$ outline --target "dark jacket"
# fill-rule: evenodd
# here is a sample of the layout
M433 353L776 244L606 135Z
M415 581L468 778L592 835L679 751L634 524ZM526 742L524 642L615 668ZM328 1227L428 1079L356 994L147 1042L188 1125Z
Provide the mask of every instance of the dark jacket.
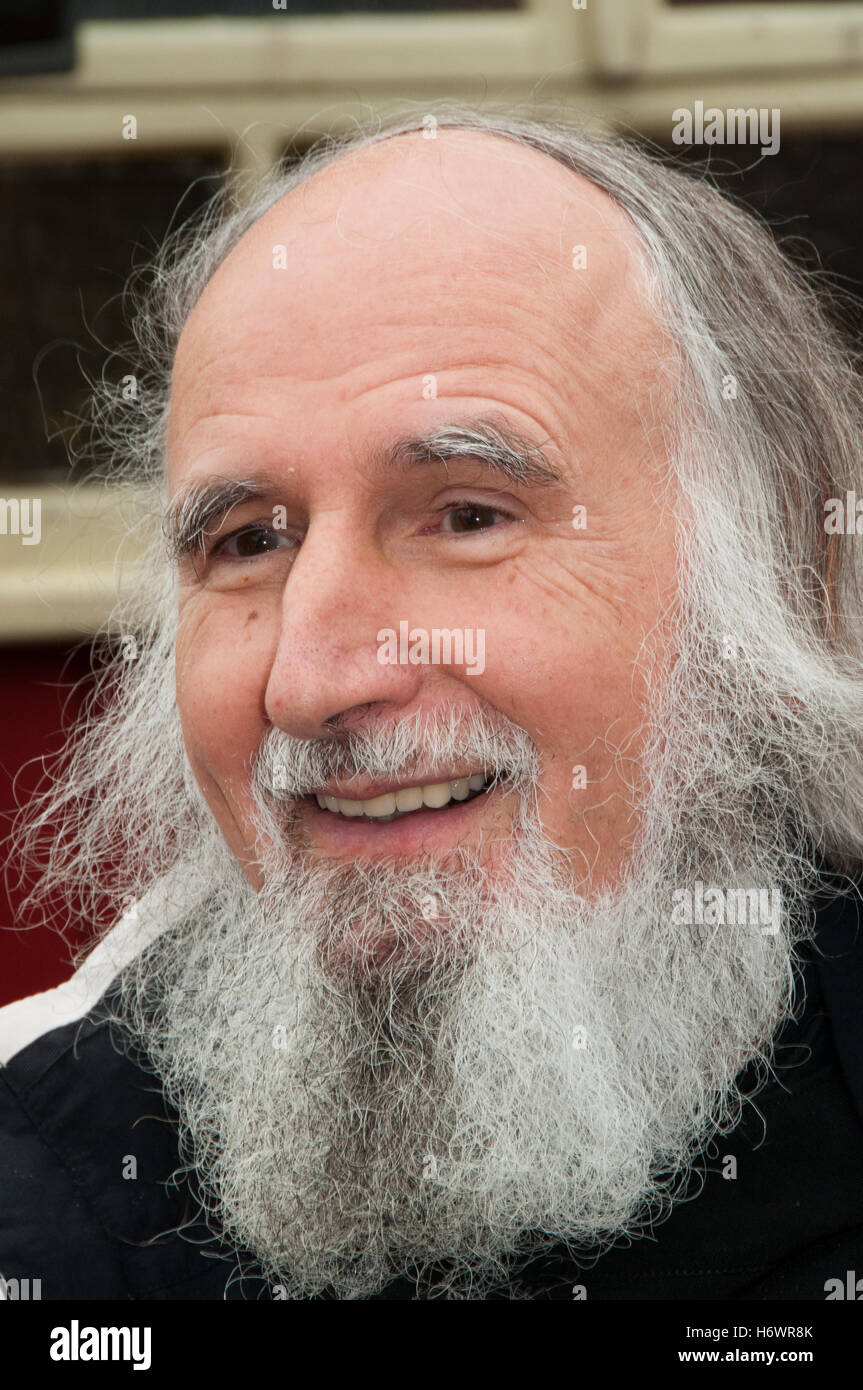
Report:
M863 911L856 892L848 896L817 899L817 946L806 950L806 1008L799 1020L786 1026L778 1042L774 1077L746 1107L739 1127L707 1148L691 1175L686 1196L652 1232L593 1259L576 1263L564 1250L536 1260L492 1298L825 1300L829 1280L848 1282L848 1271L863 1273ZM0 1272L14 1297L14 1280L40 1280L41 1299L204 1300L273 1298L280 1296L253 1273L253 1261L222 1244L197 1221L194 1193L185 1183L166 1185L178 1165L175 1120L155 1079L113 1046L103 1004L84 1019L53 1030L24 1046L0 1071ZM401 1278L376 1296L381 1299L424 1299L427 1289Z

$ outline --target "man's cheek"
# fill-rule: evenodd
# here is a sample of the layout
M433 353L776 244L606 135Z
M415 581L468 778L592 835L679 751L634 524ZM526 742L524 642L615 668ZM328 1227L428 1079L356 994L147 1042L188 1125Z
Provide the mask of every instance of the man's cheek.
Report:
M267 674L265 644L251 636L239 649L238 641L205 620L182 632L182 641L178 638L176 672L176 698L185 737L191 746L199 745L210 756L255 737Z
M642 589L641 575L614 554L612 547L605 544L559 542L536 549L512 562L520 582L506 595L512 603L531 611L540 619L556 626L565 623L582 625L587 634L604 634L607 643L609 632L619 641L621 634L627 634L632 623L634 594Z

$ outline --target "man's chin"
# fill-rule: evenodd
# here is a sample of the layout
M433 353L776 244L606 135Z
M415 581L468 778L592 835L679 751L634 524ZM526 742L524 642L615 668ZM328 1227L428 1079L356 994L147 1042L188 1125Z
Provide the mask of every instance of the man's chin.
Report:
M469 956L471 948L468 931L450 915L442 911L432 919L408 918L397 928L375 914L348 918L335 929L331 926L317 933L318 954L322 966L330 976L352 987L374 989L384 983L390 986L397 982L409 983L458 966Z
M470 956L477 939L493 932L494 906L511 878L498 864L492 869L466 850L456 849L444 857L425 855L415 862L351 863L306 854L286 872L270 874L262 905L290 930L308 930L314 940L320 962L332 976L353 984L418 977L456 967Z

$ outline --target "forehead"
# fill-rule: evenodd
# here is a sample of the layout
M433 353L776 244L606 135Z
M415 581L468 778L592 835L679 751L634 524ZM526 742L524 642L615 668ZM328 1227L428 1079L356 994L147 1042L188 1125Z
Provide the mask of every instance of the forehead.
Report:
M602 190L538 151L487 133L442 129L430 140L418 131L350 152L283 197L245 235L210 280L184 328L174 366L168 448L169 474L181 467L187 437L216 417L228 397L237 413L257 414L306 402L326 407L362 397L366 401L393 382L443 370L460 374L459 391L489 371L520 375L558 395L582 381L594 391L624 368L644 374L645 346L658 336L644 296L644 274L636 235L625 214Z

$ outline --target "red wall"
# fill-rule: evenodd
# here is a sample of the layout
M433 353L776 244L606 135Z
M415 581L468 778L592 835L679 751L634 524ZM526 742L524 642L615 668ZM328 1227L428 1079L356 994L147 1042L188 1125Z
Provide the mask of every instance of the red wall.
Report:
M81 704L89 683L71 693L73 687L90 673L89 651L58 645L0 646L0 841L5 841L17 799L13 795L13 778L19 805L42 778L40 763L26 765L56 751L63 743L62 728L68 726ZM19 911L21 893L8 882L9 870L0 875L0 1005L60 983L72 973L68 946L56 933L44 928L20 930L25 923ZM74 922L65 924L71 940L81 937L81 924ZM10 847L3 843L2 854L5 867Z

